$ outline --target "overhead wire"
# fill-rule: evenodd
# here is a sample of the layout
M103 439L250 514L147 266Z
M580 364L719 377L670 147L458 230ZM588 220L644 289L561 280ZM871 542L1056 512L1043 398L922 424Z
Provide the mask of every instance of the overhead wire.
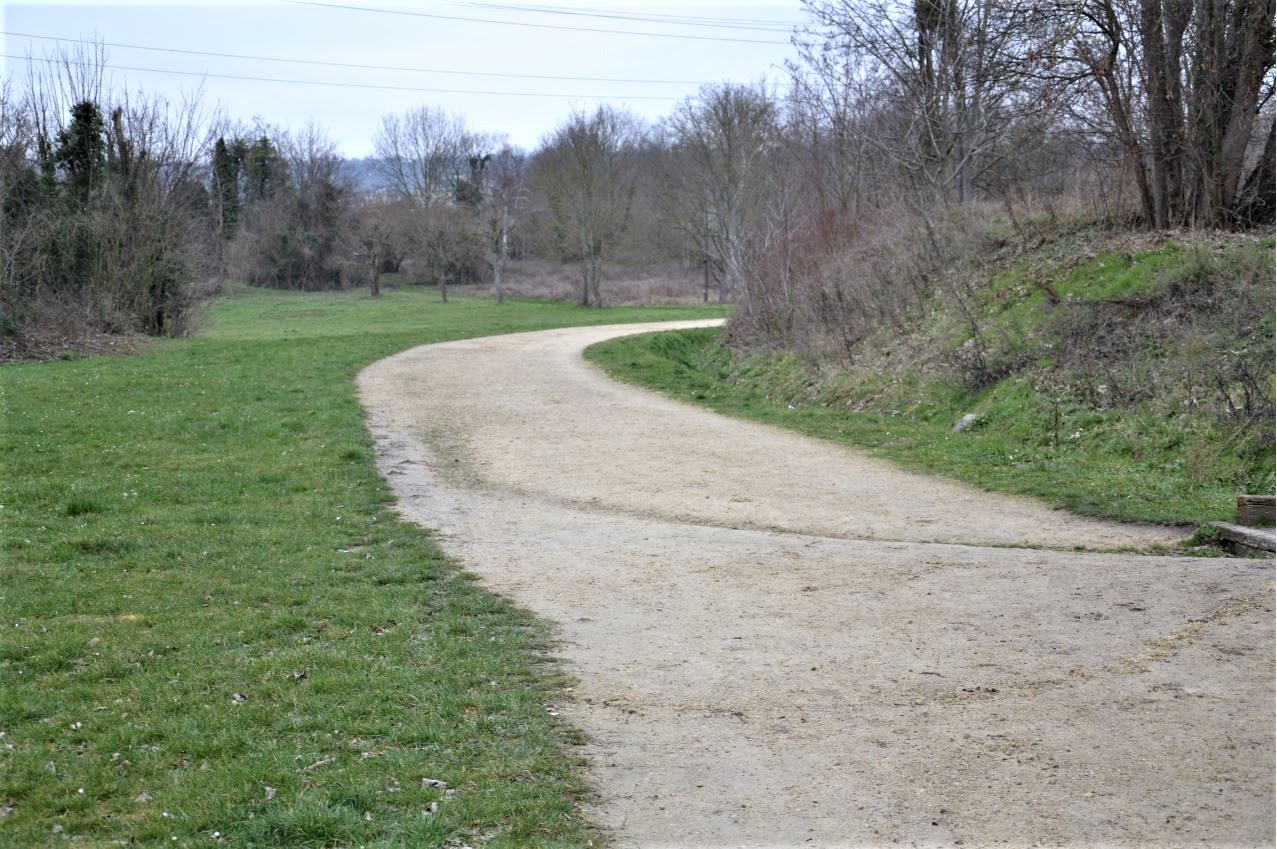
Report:
M353 63L153 46L81 38L77 39L4 31L3 35L22 38L89 44L162 53L348 69L498 78L657 85L704 85L702 81L648 79L476 71ZM617 98L615 91L606 95L590 94L479 90L347 82L335 82L201 71L184 71L109 63L103 66L118 70L219 79L391 91L407 91L425 93L584 99ZM653 37L782 45L790 42L568 26L488 19L322 2L318 0L281 0L288 4L437 19L456 20L542 29L610 33ZM507 11L528 12L736 29L759 29L757 21L746 19L748 26L738 26L729 19L671 15L624 15L594 11L584 8L453 1L452 5ZM634 100L674 102L679 98L653 95L620 96ZM3 54L5 59L29 59L34 57ZM64 58L53 60L36 58L40 61L69 61Z
M686 40L759 44L790 45L789 41L671 33L644 32L629 30L547 24L519 21L509 21L454 15L323 2L316 0L280 0L285 3L296 5L431 19L460 21L549 30L573 31Z
M765 32L787 32L799 24L794 22L741 18L721 18L679 15L605 12L578 7L470 2L461 2L454 0L446 5L483 9L605 19L702 27L707 28L749 30Z
M524 73L514 74L478 71L467 71L312 60L151 46L82 38L70 38L4 31L0 31L0 35L24 38L86 44L99 44L110 47L165 53L328 67L398 72L403 73L429 73L453 75L521 79L638 84L681 85L703 85L704 81L686 80L662 80L539 74Z
M657 101L664 102L676 102L680 98L667 96L566 93L476 90L384 85L266 77L140 67L105 63L101 66L109 69L207 78L346 88L427 93L571 99L588 100L595 99ZM1 58L52 63L64 63L84 67L98 64L74 60L64 57L41 57L0 54Z

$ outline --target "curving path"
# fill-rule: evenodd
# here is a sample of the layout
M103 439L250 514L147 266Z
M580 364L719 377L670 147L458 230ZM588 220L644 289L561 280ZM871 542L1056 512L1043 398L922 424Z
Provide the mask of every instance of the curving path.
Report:
M1273 844L1273 570L1271 561L1150 557L1119 552L1175 541L1174 531L1084 519L1031 502L908 473L841 448L704 411L610 381L580 358L583 347L614 336L697 323L570 329L469 340L415 348L366 368L357 381L384 475L397 493L403 515L439 531L442 544L491 586L559 625L563 654L580 680L573 701L560 709L592 738L586 749L598 798L593 814L625 846L682 847L1014 845L1245 846Z

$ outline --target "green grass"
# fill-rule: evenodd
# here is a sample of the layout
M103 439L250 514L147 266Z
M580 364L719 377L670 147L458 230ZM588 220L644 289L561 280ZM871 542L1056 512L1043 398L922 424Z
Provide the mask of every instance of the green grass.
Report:
M1271 399L1272 326L1271 244L1269 240L1205 261L1173 244L1134 256L1103 253L1071 270L1056 287L1058 295L1078 301L1049 311L1041 287L1025 280L1027 266L994 273L978 304L992 345L990 359L1021 363L989 385L973 392L959 376L931 365L915 367L871 359L866 366L829 371L789 354L763 352L739 358L718 343L719 330L694 330L617 339L591 347L586 354L613 375L739 417L776 425L864 449L914 470L951 477L989 490L1034 496L1079 513L1122 520L1184 525L1232 518L1237 493L1273 491L1271 416L1241 422L1218 415L1221 387L1240 398L1234 362L1258 362ZM1162 316L1190 281L1203 274L1230 281L1254 278L1258 262L1258 304L1230 295L1226 309L1258 310L1258 323L1225 314L1213 322L1195 307L1168 332ZM1167 291L1158 314L1113 335L1085 323L1085 302L1151 297ZM931 326L914 330L955 348L967 337L949 313L938 310ZM1083 340L1075 362L1057 363L1061 339ZM978 417L973 427L954 434L954 424L970 412ZM1131 398L1114 400L1119 388Z
M1184 248L1177 243L1171 242L1159 248L1138 252L1132 255L1120 254L1114 251L1102 251L1092 259L1070 270L1054 288L1060 296L1087 299L1123 297L1145 293L1155 287L1160 272L1177 266L1182 263Z
M360 367L411 345L476 335L578 324L701 317L718 311L682 308L584 310L561 304L518 302L499 307L482 299L397 290L375 300L363 293L305 294L245 291L213 305L200 338L156 343L143 354L2 368L0 616L0 846L82 845L291 847L432 846L488 840L492 846L581 846L592 836L576 805L583 788L570 750L574 734L545 708L561 694L562 676L546 658L547 632L533 617L483 590L438 551L426 532L397 520L376 472L352 382ZM451 793L422 781L443 780Z

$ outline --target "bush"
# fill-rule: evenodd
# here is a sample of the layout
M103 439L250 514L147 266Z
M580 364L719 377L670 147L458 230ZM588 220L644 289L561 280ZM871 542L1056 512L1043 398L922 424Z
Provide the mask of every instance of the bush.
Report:
M36 123L13 118L9 146L0 160L3 278L0 288L0 323L10 335L52 324L79 324L88 330L176 337L188 332L193 301L192 286L200 248L193 219L202 207L200 185L176 176L183 171L166 139L154 133L162 115L155 104L114 108L107 123L97 102L83 100L72 106L70 122L51 139L29 130Z

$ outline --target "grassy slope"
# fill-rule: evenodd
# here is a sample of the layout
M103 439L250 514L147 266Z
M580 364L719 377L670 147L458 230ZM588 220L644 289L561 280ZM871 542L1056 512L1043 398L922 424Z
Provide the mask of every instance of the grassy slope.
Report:
M1115 299L1149 299L1181 286L1204 267L1217 278L1234 280L1248 268L1271 269L1271 240L1224 248L1207 260L1175 243L1135 252L1089 251L1063 269L1049 250L1077 251L1080 246L1060 246L1004 264L975 299L995 367L999 359L1019 363L1006 377L974 392L937 357L919 351L956 351L969 334L950 310L935 309L906 343L888 333L863 345L862 365L831 374L790 355L763 353L736 358L716 342L720 331L694 331L621 339L593 347L586 354L613 374L719 410L864 448L913 469L950 476L992 490L1031 495L1082 513L1126 520L1176 524L1231 518L1238 490L1272 491L1272 444L1261 435L1242 447L1237 423L1198 408L1216 389L1202 372L1219 352L1255 348L1249 355L1267 371L1272 365L1272 271L1258 285L1260 323L1237 332L1225 320L1187 332L1139 336L1138 350L1099 356L1107 337L1087 324L1090 306ZM1120 379L1131 396L1156 383L1155 397L1120 403L1110 401ZM1061 339L1097 349L1065 358L1056 344ZM968 412L978 415L976 426L955 434L952 426ZM1050 306L1041 280L1047 275L1062 305ZM1116 345L1134 334L1119 326Z
M157 343L144 355L5 367L0 375L3 404L0 593L0 846L58 845L73 834L86 846L430 846L489 837L494 846L582 845L589 836L573 805L581 787L565 745L572 736L545 709L561 682L543 654L547 634L533 618L479 589L435 548L426 533L396 520L375 470L351 379L364 364L413 345L468 336L578 324L705 316L713 311L679 308L586 310L550 303L493 304L460 296L445 307L420 291L394 291L376 301L363 294L246 293L217 304L201 339ZM422 779L444 780L455 793L448 796Z

